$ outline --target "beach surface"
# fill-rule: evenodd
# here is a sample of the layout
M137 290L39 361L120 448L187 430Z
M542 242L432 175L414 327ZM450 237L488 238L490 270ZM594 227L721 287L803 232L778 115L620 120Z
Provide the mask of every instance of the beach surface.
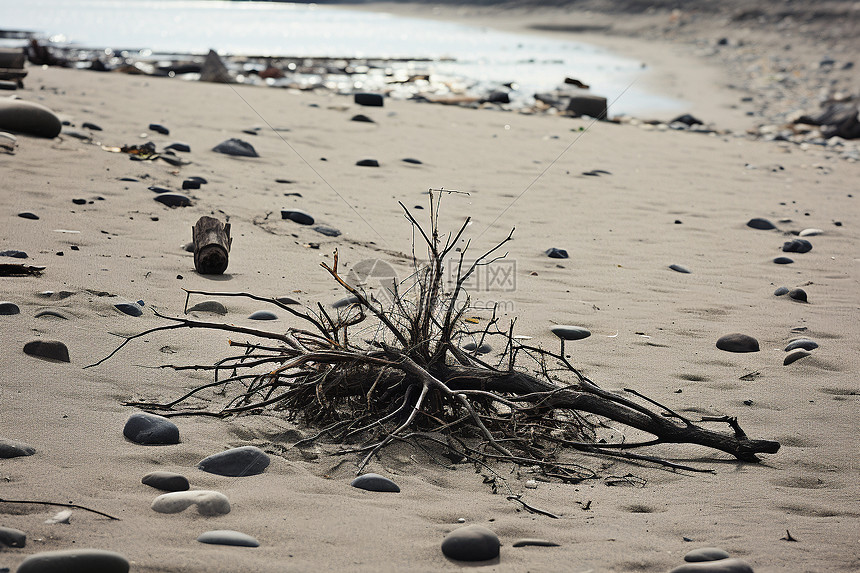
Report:
M683 564L688 550L717 546L761 572L823 572L860 570L860 470L858 466L860 311L860 170L850 144L815 145L763 140L745 133L768 120L723 81L733 68L712 55L691 53L684 39L655 40L654 14L624 16L645 31L617 41L620 53L641 53L659 82L692 103L688 111L714 125L710 132L677 131L666 127L386 100L383 107L359 107L347 96L31 66L19 98L46 106L70 124L53 140L18 134L14 153L0 153L0 251L23 250L28 258L0 257L0 262L45 267L40 276L0 277L0 298L20 308L19 314L0 315L0 439L28 443L36 454L0 460L0 524L26 532L26 547L0 547L0 566L15 570L30 554L92 547L121 553L137 571L456 571L469 565L446 558L439 547L446 534L463 525L483 525L499 535L502 553L480 571L666 572ZM780 451L749 464L696 446L663 444L648 453L714 472L695 473L583 455L581 463L600 475L577 485L554 483L511 464L493 465L522 500L559 518L536 514L491 488L473 464L442 465L406 443L392 446L366 468L398 483L401 493L376 493L349 487L361 455L330 456L337 446L292 447L317 432L274 411L230 418L174 417L181 443L147 447L123 438L130 400L168 401L212 380L210 371L159 369L160 364L209 365L236 352L227 346L228 333L199 330L164 331L133 340L110 359L92 368L128 336L166 323L152 312L182 316L186 289L290 297L311 308L332 303L346 294L319 265L332 262L335 248L345 272L364 261L382 261L402 277L409 276L415 235L398 201L425 222L431 188L460 191L442 198L439 228L455 232L469 215L470 253L481 254L516 229L503 263L514 279L501 285L475 284L469 316L484 325L496 312L536 345L558 348L551 327L568 323L589 329L593 335L565 346L573 364L607 391L631 388L689 417L734 416L750 437L780 441ZM182 473L195 490L215 490L228 496L233 510L222 516L156 513L149 507L161 492L140 482L153 470ZM204 214L230 222L233 239L228 270L221 276L198 275L187 245L193 224ZM220 298L228 314L194 313L194 318L280 331L305 325L275 307L243 298ZM260 475L227 478L197 469L202 458L239 446L257 446L271 456L271 465ZM189 164L132 160L115 148L149 141L160 150L179 141L191 149L174 155ZM259 548L201 544L196 537L210 530L235 530L257 538ZM34 340L61 340L69 350L69 363L30 356L22 348ZM505 29L534 29L551 11L529 19L512 11L495 13L486 23ZM759 352L731 353L716 348L719 337L742 332L759 341ZM281 217L281 209L301 209L342 234L335 238ZM62 508L7 500L71 503L119 517L118 521L75 508L68 523L45 523ZM763 57L775 54L776 43L755 43L745 29L712 29L711 39L744 37ZM251 143L260 157L231 157L211 150L230 137ZM152 186L186 194L191 205L171 208L156 201ZM802 336L820 345L786 366L786 345ZM456 8L394 7L417 16L459 18ZM773 294L779 286L806 291L807 302ZM808 239L810 252L782 252L784 242ZM512 546L523 537L553 541L556 547ZM266 307L279 317L263 324L247 317ZM603 35L544 30L595 43ZM746 225L753 218L769 219L777 228L763 231ZM136 303L143 314L130 317L114 305ZM182 182L196 175L208 183L183 192ZM566 249L569 259L548 258L550 248ZM169 128L169 136L150 129L150 123ZM350 121L358 113L374 122ZM379 167L355 165L371 158Z

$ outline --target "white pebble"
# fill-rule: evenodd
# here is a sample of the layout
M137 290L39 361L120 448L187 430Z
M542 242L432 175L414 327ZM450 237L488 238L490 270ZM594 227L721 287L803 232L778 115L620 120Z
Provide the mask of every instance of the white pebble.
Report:
M162 513L180 513L192 505L197 505L198 512L202 515L207 516L223 515L229 513L231 508L228 498L222 493L209 490L198 490L194 491L184 491L167 493L159 496L153 501L151 508L155 511Z

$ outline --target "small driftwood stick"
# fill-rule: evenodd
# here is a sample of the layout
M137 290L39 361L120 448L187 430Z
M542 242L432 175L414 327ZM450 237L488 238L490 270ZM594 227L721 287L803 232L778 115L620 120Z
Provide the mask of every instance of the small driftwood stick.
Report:
M223 224L217 219L203 215L193 227L194 262L197 272L201 274L222 274L228 266L228 256L232 240L230 236L230 223Z

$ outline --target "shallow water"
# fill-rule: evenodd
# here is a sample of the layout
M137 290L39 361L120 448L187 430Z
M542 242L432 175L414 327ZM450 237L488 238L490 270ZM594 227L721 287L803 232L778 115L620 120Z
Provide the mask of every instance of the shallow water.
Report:
M562 83L565 77L573 77L591 85L592 92L616 101L611 110L612 114L678 109L683 103L648 92L634 84L645 72L638 61L618 57L605 50L585 44L503 32L454 23L399 17L394 15L304 4L209 0L0 0L0 29L37 31L51 37L54 41L115 50L148 48L157 53L205 53L211 48L222 54L238 55L358 58L414 58L431 60L418 65L417 71L446 76L489 88L507 83L515 84L512 100L528 101L534 93L550 91Z

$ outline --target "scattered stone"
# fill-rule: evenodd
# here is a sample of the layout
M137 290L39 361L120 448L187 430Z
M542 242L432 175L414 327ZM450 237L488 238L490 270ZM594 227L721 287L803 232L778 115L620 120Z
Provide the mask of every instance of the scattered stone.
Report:
M730 558L730 554L720 548L710 547L704 547L687 552L684 557L684 560L688 562L705 562Z
M283 304L287 305L296 304L301 304L301 303L293 298L289 297L277 297L275 300L280 303Z
M126 182L138 182L140 181L136 178L132 177L123 177L119 179L119 181Z
M48 108L39 104L11 98L0 98L0 131L8 131L29 134L41 137L53 138L60 134L63 126L57 116Z
M370 93L356 93L354 96L354 103L360 105L374 107L382 107L384 104L384 99L382 95Z
M564 259L570 258L566 250L562 249L554 248L555 247L548 249L545 253L549 258Z
M761 230L772 230L777 228L773 223L766 219L762 218L753 218L747 222L747 226L751 228Z
M24 353L32 356L64 362L70 362L69 352L65 344L59 341L35 340L26 343L23 349Z
M210 49L200 70L200 81L219 83L225 84L229 83L233 83L233 79L219 55L214 50Z
M193 190L200 189L201 185L200 181L195 179L187 179L182 182L182 190Z
M210 456L198 463L198 469L206 472L224 476L233 477L256 475L262 473L270 463L270 458L266 453L254 446L243 446L224 451Z
M176 492L187 491L191 488L188 479L180 474L166 471L155 471L147 474L142 478L141 483L160 490L170 492Z
M790 342L784 349L787 353L798 348L810 351L815 349L819 347L818 343L812 340L805 338L800 338Z
M680 273L686 274L690 274L692 272L691 271L681 265L673 264L669 266L670 269Z
M19 565L17 573L111 573L128 573L130 566L129 561L119 553L96 549L77 549L73 550L62 550L37 553L26 558Z
M776 289L773 294L776 296L782 296L789 293L789 289L787 287L781 286Z
M376 123L372 119L365 115L361 114L357 114L351 118L351 121L361 122L372 123Z
M564 340L578 340L586 338L590 336L591 332L583 327L567 325L558 325L551 328L551 332L561 339Z
M0 547L5 546L5 547L22 548L26 546L26 534L20 530L12 528L0 526Z
M282 209L281 214L283 219L288 219L303 225L314 225L314 218L308 213L302 210L296 209Z
M22 457L29 456L35 454L36 450L31 446L23 442L5 439L0 438L0 458L7 459L5 458Z
M375 473L368 473L357 477L351 482L351 486L360 489L376 492L391 492L398 493L401 491L398 485L391 480L385 477Z
M607 98L594 95L578 95L570 98L566 111L577 116L587 116L598 119L605 119L608 111L607 104Z
M59 318L64 320L68 320L68 317L60 311L53 309L43 309L34 314L34 318L51 317Z
M235 156L250 157L259 157L259 156L251 144L236 138L231 138L217 145L213 149L214 152Z
M825 232L823 230L814 228L809 228L803 230L799 232L798 236L801 237L816 236L821 235Z
M187 179L191 181L196 181L200 183L202 185L208 184L208 180L200 176L192 176Z
M784 365L788 365L798 360L807 356L811 355L811 353L801 348L798 348L785 355L784 361Z
M20 313L20 309L15 303L8 301L0 301L0 315L14 315Z
M405 158L401 160L405 163L407 163L417 165L421 165L424 163L423 162L417 159L413 158Z
M188 312L198 311L196 312L209 312L222 315L227 314L227 309L221 302L213 300L207 300L196 304L188 309Z
M94 131L102 131L102 129L99 125L89 122L84 122L80 127Z
M22 212L17 214L19 217L31 220L38 220L39 218L37 215L31 212Z
M128 302L122 302L120 303L114 304L114 307L121 312L127 315L134 317L138 317L142 315L142 310L139 304Z
M704 125L702 121L695 117L689 114L684 114L677 117L670 121L670 123L681 123L688 126L699 125Z
M448 558L461 561L485 561L498 557L500 550L500 541L494 532L480 525L469 525L457 529L449 533L442 542L441 547L443 554Z
M738 333L733 333L722 336L716 343L717 348L728 352L741 353L756 352L760 350L759 344L757 340L749 335Z
M130 416L125 425L123 431L124 436L131 441L143 445L171 445L180 443L179 428L171 421L165 417L147 413L135 413Z
M714 561L693 563L688 563L672 569L669 573L754 573L752 567L746 562L742 560L733 558Z
M0 256L4 256L8 257L25 259L29 257L26 252L18 250L5 250L0 252Z
M231 508L228 498L220 492L209 490L196 490L192 491L180 491L163 494L155 498L151 505L152 510L161 513L180 513L192 505L196 505L198 513L205 516L215 516L228 514Z
M334 308L340 308L360 303L359 298L354 295L349 295L345 297L338 300L330 305Z
M169 129L159 124L149 124L148 129L156 132L163 135L169 135Z
M268 310L259 310L252 313L248 318L252 320L277 320L278 316L274 313Z
M785 264L790 264L794 263L793 259L787 257L779 256L781 257L777 257L772 261L776 264L784 265Z
M164 148L166 150L172 150L182 152L190 152L190 146L184 143L175 142L169 145Z
M215 530L202 533L196 540L202 543L221 545L252 547L259 547L259 543L254 537L240 532L229 530Z
M802 289L798 288L790 291L788 293L789 298L797 301L804 302L808 302L808 298L807 293Z
M491 346L487 343L484 343L477 347L475 342L469 342L463 345L463 349L469 352L476 351L477 354L489 354L492 350Z
M372 167L378 167L380 166L378 161L374 159L365 159L363 160L359 160L356 164L357 166Z
M529 546L550 547L556 547L560 546L559 544L551 541L541 539L531 538L526 538L515 541L512 545L512 547L525 547Z
M72 199L73 204L80 205L85 205L87 202L87 200L82 198L74 198L76 199Z
M158 195L153 199L169 207L186 207L191 205L191 199L187 196L183 194L174 192L164 193Z
M812 250L812 245L809 241L802 239L794 239L784 243L782 249L783 252L791 252L804 253L808 252Z
M326 236L333 237L339 237L342 233L338 229L331 227L323 225L318 225L314 227L313 226L313 230L317 232Z

